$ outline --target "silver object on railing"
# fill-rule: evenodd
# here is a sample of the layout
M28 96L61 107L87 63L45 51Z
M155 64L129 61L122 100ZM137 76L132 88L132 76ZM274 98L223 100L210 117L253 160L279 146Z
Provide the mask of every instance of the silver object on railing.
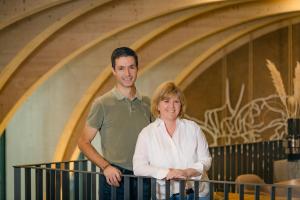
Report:
M300 160L300 118L290 118L287 120L288 126L288 134L286 138L284 139L283 144L285 148L285 152L288 156L288 160L291 161L296 160Z

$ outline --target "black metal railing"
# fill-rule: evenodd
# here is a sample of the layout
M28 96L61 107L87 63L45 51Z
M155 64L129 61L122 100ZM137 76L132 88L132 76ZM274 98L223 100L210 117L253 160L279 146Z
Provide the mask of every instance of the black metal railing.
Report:
M101 181L104 177L100 170L92 162L85 160L78 161L74 161L54 163L45 163L30 165L14 166L14 199L19 200L23 199L28 200L35 199L40 200L44 199L49 200L69 199L80 200L92 200L101 199L99 194L101 186ZM209 180L210 194L210 199L238 199L243 200L245 197L253 199L291 199L300 193L300 186L286 186L270 184L259 184L237 183L230 181L223 181ZM143 199L143 179L151 179L151 198L156 200L156 179L148 177L144 177L129 175L124 175L124 199L130 200L130 188L129 179L133 178L137 179L137 191L138 199ZM180 184L180 196L183 200L185 196L184 192L186 180L178 180ZM166 199L169 199L171 195L170 188L170 181L165 182ZM198 195L200 181L188 180L194 182L195 197ZM112 186L111 190L112 194L111 199L115 199L116 195L116 188ZM268 187L270 192L266 194L261 192L261 187ZM254 188L252 192L246 191L245 188L251 186ZM236 188L232 190L229 188Z
M223 146L209 147L212 158L212 163L211 168L208 173L210 179L224 181L222 180L230 181L234 181L236 177L242 174L255 174L263 178L265 182L270 184L273 183L273 162L276 160L286 159L287 157L283 144L282 140L278 140L274 141L267 141L252 143L227 145Z
M73 161L50 163L43 163L31 165L15 166L15 199L21 199L21 194L27 199L85 199L98 199L100 180L104 178L101 174L101 171L93 164L86 160ZM230 145L213 147L209 148L213 159L211 168L208 173L210 179L215 181L209 181L215 192L232 192L236 191L237 185L233 183L237 176L244 174L255 174L263 178L266 183L273 184L273 161L287 158L281 140L276 141L267 141L255 143ZM24 187L21 191L21 179L24 183ZM132 176L124 176L124 180L127 181L127 178ZM152 184L155 180L151 178ZM35 178L32 180L33 174ZM31 186L34 185L35 189Z

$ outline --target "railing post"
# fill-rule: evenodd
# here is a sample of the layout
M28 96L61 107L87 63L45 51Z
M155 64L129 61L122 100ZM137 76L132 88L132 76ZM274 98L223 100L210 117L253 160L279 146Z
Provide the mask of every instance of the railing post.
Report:
M255 200L259 200L260 191L260 187L261 186L257 185L255 187Z
M130 200L130 177L128 176L124 176L124 199L126 200Z
M239 200L244 200L244 184L240 184L239 187Z
M237 152L237 158L236 156L237 164L237 175L242 174L241 171L242 173L242 161L241 163L242 157L242 148L241 144L238 144L236 148Z
M25 168L25 200L31 200L31 168Z
M14 168L14 200L21 200L21 168L15 167Z
M292 188L290 187L288 187L287 192L287 198L288 200L292 200Z
M61 181L60 177L61 179L60 173L61 175L61 171L60 169L61 165L60 163L56 163L55 178L55 194L56 200L59 200L60 198L60 191L61 185Z
M226 146L225 147L225 171L224 180L231 180L230 177L231 179L230 172L230 161L232 160L231 157L232 153L231 155L230 148L232 146L228 145Z
M117 189L115 186L111 186L111 200L116 200L117 198L116 188Z
M91 185L92 200L96 200L96 175L97 174L93 173L91 178L91 182L92 186ZM96 166L93 162L91 166L91 171L94 172L96 172Z
M79 200L79 172L75 172L74 173L74 190L75 196L74 194L75 200ZM76 170L74 171L79 170L79 164L76 160L74 163L74 170Z
M86 171L85 175L86 173L86 189L87 191L86 196L86 200L91 200L92 196L92 187L91 183L92 177L91 178L92 174L90 172L86 172L89 170L84 170Z
M253 167L252 169L253 165L252 167L253 161L253 150L252 146L253 148L253 143L246 144L247 147L246 150L247 154L246 152L247 156L247 167L246 165L247 171L245 172L249 173L253 173Z
M209 182L209 196L210 200L213 200L214 198L214 186L212 182Z
M254 143L253 146L254 150L253 148L253 167L254 173L258 174L258 169L259 161L258 163L259 158L259 154L258 150L259 146L258 143Z
M271 189L271 200L275 200L275 190L276 190L275 186L272 186Z
M244 174L247 174L248 172L248 167L247 167L249 159L248 156L248 144L246 143L247 144L242 144L243 149L242 156L242 167L243 165L242 171L243 169L242 173Z
M230 156L231 154L230 171L231 171L230 174L230 181L234 181L236 177L236 145L232 145L231 147ZM233 185L231 188L232 193L233 192L235 187Z
M104 189L101 187L105 187L103 185L106 180L105 181L105 176L101 173L97 176L99 176L98 183L99 187L98 188L99 200L102 200L104 196Z
M36 199L39 200L43 200L43 170L41 169L37 169L35 170L36 174L35 173L36 177ZM40 167L39 165L36 167Z
M63 200L68 199L70 199L70 172L68 171L63 171L62 174L62 194ZM64 168L65 170L69 170L69 163L64 163Z
M224 166L224 151L225 147L224 146L220 146L219 149L219 154L220 158L219 156L220 162L220 166L221 166L223 167L219 167L220 171L220 179L218 180L224 180L225 167Z
M52 172L48 169L51 168L51 164L46 164L46 169L47 167L46 172L46 200L50 200L51 199L50 196L51 198L50 194L51 190L50 191L51 185L50 172Z
M151 198L152 200L156 200L157 199L156 194L156 179L155 178L151 178Z
M50 172L50 200L55 200L55 170L51 168L53 167L51 165L50 169L51 167Z
M180 194L180 200L184 200L185 198L185 186L186 182L184 180L180 180L179 182Z
M224 200L228 200L229 198L228 199L229 188L228 183L224 183Z
M143 200L143 178L141 177L137 177L137 185L138 189L137 196L139 200Z
M273 153L270 152L273 152L273 143L272 141L268 141L268 148L267 153L268 157L267 164L268 162L267 167L267 173L268 171L267 179L265 179L269 181L266 183L273 183Z
M170 181L168 180L165 181L165 185L166 189L165 187L166 200L169 200L170 198Z
M199 193L199 186L200 182L195 180L194 183L194 198L195 200L198 199Z
M82 176L82 194L83 192L82 197L83 199L87 199L87 192L88 194L87 189L88 191L87 184L87 173L83 173L81 174ZM83 161L82 166L82 171L87 171L87 161Z

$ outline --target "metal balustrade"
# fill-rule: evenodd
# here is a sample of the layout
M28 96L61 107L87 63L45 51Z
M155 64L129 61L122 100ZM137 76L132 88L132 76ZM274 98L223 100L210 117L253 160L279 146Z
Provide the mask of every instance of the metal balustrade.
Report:
M101 199L99 194L101 186L100 179L105 177L97 167L89 161L85 160L78 161L74 161L57 163L45 163L33 165L14 166L14 199L19 200L23 199L27 200L35 199L40 200L44 199L51 200L65 199L84 200L92 200ZM222 181L210 180L208 181L210 188L210 199L267 199L275 200L280 199L294 199L299 195L300 200L300 186L286 186L270 184L261 184L237 183L230 181ZM137 192L139 199L143 200L143 179L151 179L151 198L156 200L156 179L148 177L135 176L131 175L124 175L123 177L125 186L124 189L124 199L130 200L130 191L129 178L137 178ZM180 196L183 200L186 194L184 193L186 180L178 180L180 184ZM169 199L171 195L170 188L170 181L166 181L166 198ZM200 181L188 180L194 182L195 197L198 195L199 185ZM261 192L261 187L270 187L270 193L266 194ZM116 187L111 187L112 194L111 199L116 199ZM250 194L244 189L249 186L256 188ZM238 188L238 191L232 190L229 188ZM24 188L21 188L22 182L24 183Z
M282 144L282 141L269 141L263 142L247 144L240 144L214 147L210 147L210 151L213 159L212 166L209 172L209 176L210 194L210 199L276 199L281 199L291 199L297 196L298 191L300 200L300 187L296 188L292 186L287 187L271 184L273 181L272 172L273 174L273 161L286 158ZM105 179L100 169L88 160L79 160L75 161L46 163L28 165L14 166L14 200L42 199L51 200L65 199L84 200L91 200L100 199L101 179ZM124 198L130 200L130 189L129 180L133 178L137 179L137 188L139 200L143 198L143 179L151 179L151 198L156 200L156 179L148 177L139 177L131 175L123 175L125 185ZM243 184L233 182L238 175L250 173L256 174L263 178L268 184L251 184L247 183ZM184 184L186 180L180 180L180 193L181 199L184 199ZM170 182L166 181L166 190L167 200L170 196ZM270 194L262 194L261 187L270 187ZM245 194L245 188L250 186L256 189L250 194ZM194 181L194 187L196 197L199 185L199 181ZM116 198L116 188L112 186L112 199Z
M243 174L255 174L263 178L266 183L273 183L273 162L276 160L281 160L287 158L283 144L282 140L277 140L273 141L266 141L253 143L239 144L211 147L209 147L212 158L212 163L211 168L208 172L209 178L215 180L219 180L234 181L238 175Z

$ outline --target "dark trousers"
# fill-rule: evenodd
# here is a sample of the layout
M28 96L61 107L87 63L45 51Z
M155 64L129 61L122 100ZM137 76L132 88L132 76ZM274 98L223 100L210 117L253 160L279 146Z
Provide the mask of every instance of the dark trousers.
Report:
M101 174L100 183L100 199L103 200L111 200L112 191L112 187L106 182L106 178L102 175ZM130 180L129 198L127 199L132 200L138 200L137 195L137 190L138 192L137 185L137 178L131 177ZM149 200L150 198L150 179L144 179L143 182L143 199L145 200ZM116 187L116 199L119 200L124 200L124 193L125 195L124 186L124 178L123 176L119 187ZM112 165L117 168L121 171L123 175L133 175L133 171L131 171L115 165Z

